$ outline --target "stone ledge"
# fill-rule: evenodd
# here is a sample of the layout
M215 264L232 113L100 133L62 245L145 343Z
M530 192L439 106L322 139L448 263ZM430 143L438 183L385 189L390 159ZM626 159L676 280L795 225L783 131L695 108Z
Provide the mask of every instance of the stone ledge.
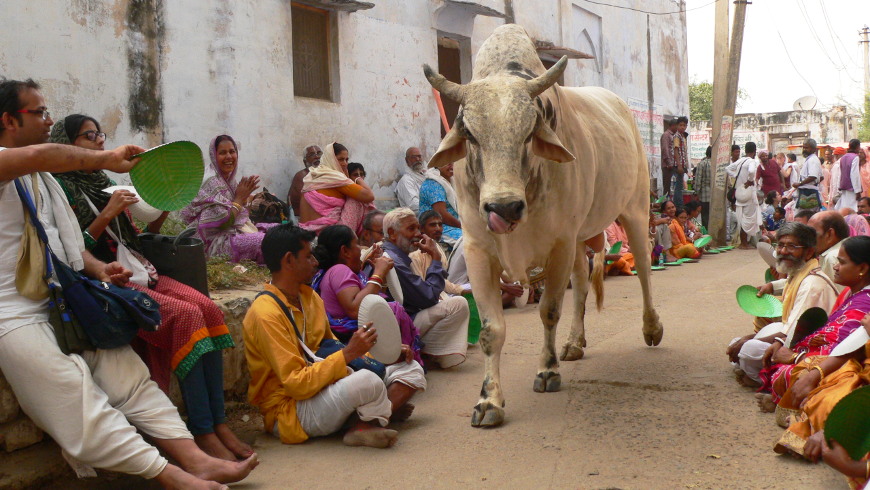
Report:
M246 400L248 383L250 378L245 358L242 334L242 321L259 289L244 290L225 290L212 293L212 298L220 307L224 313L227 325L237 347L223 351L225 399L229 400L242 401ZM10 452L31 446L43 440L43 433L21 412L18 402L1 371L0 374L0 449ZM170 400L183 411L183 405L177 381L173 375L170 390ZM8 488L3 482L8 477L17 482L15 474L7 475L5 471L0 471L0 488ZM55 463L53 458L45 467L46 474L54 472ZM37 475L26 480L37 483L42 477ZM12 465L5 468L8 472L16 467ZM33 472L32 464L26 471ZM57 458L63 461L57 450ZM1 459L9 459L8 454ZM57 448L53 443L49 447ZM25 484L20 487L31 486Z

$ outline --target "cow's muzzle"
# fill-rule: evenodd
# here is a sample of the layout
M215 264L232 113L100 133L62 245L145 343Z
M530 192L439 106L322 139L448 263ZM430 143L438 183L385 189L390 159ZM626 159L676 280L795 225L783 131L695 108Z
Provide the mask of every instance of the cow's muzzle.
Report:
M525 208L525 203L520 200L507 203L486 203L483 208L487 213L487 221L489 230L495 233L500 234L508 233L514 230L521 219Z

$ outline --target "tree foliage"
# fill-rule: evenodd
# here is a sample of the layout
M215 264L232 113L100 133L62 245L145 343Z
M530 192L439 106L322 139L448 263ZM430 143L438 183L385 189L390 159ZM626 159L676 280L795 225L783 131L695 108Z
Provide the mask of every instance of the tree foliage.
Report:
M858 138L862 141L870 141L870 93L865 94L864 107L862 118L858 133Z
M689 98L690 112L689 116L690 120L708 120L712 119L713 94L713 84L707 81L694 81L689 84ZM743 89L738 89L737 100L739 107L742 102L750 99L747 92Z

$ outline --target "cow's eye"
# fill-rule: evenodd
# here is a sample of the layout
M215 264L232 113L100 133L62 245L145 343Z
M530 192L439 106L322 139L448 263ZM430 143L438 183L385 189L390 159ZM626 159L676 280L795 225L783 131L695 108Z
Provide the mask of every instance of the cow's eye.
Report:
M477 145L477 140L467 127L464 127L463 130L466 137L471 143Z

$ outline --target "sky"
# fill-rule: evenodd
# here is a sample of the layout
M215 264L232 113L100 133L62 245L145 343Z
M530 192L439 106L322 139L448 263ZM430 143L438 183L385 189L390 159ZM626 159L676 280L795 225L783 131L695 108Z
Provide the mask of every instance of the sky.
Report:
M843 104L842 100L861 110L863 105L863 50L858 32L864 25L870 25L870 0L752 0L747 9L739 81L739 86L749 94L749 100L738 103L737 113L791 111L795 100L805 96L815 96L818 100L817 110ZM715 0L686 0L688 39L688 72L692 81L713 81ZM732 14L728 22L733 21L733 0L717 0L731 2Z

